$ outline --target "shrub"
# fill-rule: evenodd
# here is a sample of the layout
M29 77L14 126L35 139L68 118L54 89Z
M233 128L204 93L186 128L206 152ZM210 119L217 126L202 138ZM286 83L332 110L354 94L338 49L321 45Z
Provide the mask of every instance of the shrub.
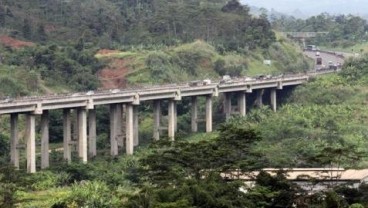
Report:
M111 188L107 186L104 182L98 181L84 181L80 183L76 183L72 185L70 194L56 202L52 207L56 208L57 207L91 207L106 208L121 207L121 203L120 201L111 189Z

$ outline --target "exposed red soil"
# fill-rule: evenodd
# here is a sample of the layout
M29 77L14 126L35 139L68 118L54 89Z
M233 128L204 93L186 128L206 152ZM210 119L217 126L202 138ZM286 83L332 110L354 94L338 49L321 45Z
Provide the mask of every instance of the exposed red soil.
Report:
M11 37L5 35L1 35L0 38L0 43L4 45L9 47L18 49L18 48L34 46L35 44L31 42L28 42L15 39Z
M117 59L109 59L110 62L109 62L108 66L101 70L98 74L99 79L102 87L103 89L124 88L127 86L127 82L126 77L129 71L129 63L130 61L126 59L121 59L115 58Z

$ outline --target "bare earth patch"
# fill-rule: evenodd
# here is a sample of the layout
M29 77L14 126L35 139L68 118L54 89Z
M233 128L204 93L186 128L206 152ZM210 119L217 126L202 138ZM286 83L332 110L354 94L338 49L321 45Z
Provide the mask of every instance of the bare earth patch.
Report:
M98 74L99 80L103 89L124 88L128 85L127 84L126 76L129 72L129 62L131 62L127 59L109 59L110 62L109 62L108 66L101 70Z
M18 49L18 48L34 46L35 44L31 42L24 41L18 40L16 39L5 35L1 35L0 38L0 43L5 46Z

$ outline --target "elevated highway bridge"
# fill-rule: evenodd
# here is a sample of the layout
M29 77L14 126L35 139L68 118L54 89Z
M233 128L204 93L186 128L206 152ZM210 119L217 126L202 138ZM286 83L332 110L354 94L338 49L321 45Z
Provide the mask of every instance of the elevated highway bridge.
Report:
M111 90L47 96L24 97L0 100L0 116L10 115L11 147L11 162L19 169L19 141L19 115L25 116L25 126L26 131L24 139L26 143L27 171L31 173L36 172L36 133L41 136L41 168L49 168L49 111L56 110L63 110L63 143L64 159L70 162L71 158L72 146L76 144L79 158L86 163L89 157L96 157L96 106L108 105L110 109L110 152L112 156L117 156L121 147L125 144L125 152L129 155L133 154L135 148L139 143L138 127L139 123L138 106L145 102L152 102L153 110L153 139L158 140L163 130L167 131L169 139L174 140L177 129L177 106L183 98L187 97L191 98L191 131L198 132L198 123L204 121L206 132L212 132L212 117L213 113L212 106L213 98L223 94L224 99L223 110L227 120L235 113L245 117L247 108L247 97L253 92L256 96L256 103L262 106L264 90L269 91L271 108L276 112L277 100L277 92L288 86L296 86L308 82L309 78L320 74L334 72L332 71L319 72L265 78L240 78L229 80L225 82L204 82L198 85L185 84L154 86L150 86L134 89L115 89ZM199 118L198 98L205 97L205 118ZM161 126L163 101L168 102L167 117L167 126ZM76 118L76 125L73 129L76 136L72 137L72 112ZM39 128L36 128L36 117L40 117ZM122 136L124 127L126 135ZM231 100L236 100L235 105ZM40 128L40 133L35 131ZM122 117L123 111L126 116ZM232 99L235 95L236 99Z

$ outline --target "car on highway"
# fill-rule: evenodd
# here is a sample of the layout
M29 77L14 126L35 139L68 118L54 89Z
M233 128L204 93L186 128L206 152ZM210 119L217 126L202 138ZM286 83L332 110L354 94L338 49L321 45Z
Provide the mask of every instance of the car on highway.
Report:
M321 57L317 57L316 60L316 65L322 65L322 58Z
M315 54L316 56L320 56L320 52L317 51Z

